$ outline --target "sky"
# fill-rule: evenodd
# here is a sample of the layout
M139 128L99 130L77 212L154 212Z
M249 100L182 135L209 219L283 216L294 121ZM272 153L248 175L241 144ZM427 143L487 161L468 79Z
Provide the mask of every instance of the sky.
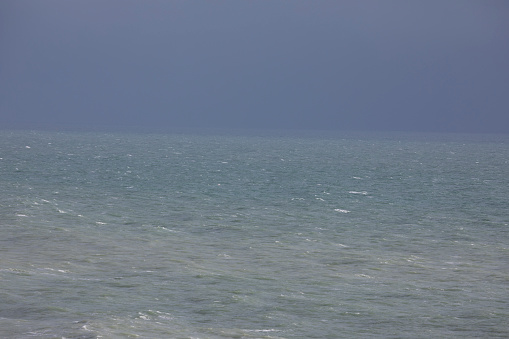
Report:
M509 0L433 0L259 1L75 0L1 0L0 5L0 128L45 129L113 129L168 130L186 128L324 130L509 133Z

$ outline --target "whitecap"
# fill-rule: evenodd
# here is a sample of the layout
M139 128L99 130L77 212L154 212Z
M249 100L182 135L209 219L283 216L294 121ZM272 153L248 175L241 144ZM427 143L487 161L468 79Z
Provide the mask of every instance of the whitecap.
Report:
M171 229L168 228L163 226L156 226L157 229L161 229L165 231L176 233L178 233L178 231Z
M339 209L334 209L334 211L342 213L350 213L351 211L345 209L341 209L337 208Z
M255 329L253 330L245 329L242 331L249 332L280 332L280 330L272 329Z
M168 320L172 320L173 318L173 316L169 313L157 311L154 312L158 315L159 318Z
M357 194L365 195L369 194L365 191L350 191L347 193L353 194Z
M83 330L88 331L93 331L86 326L88 325L83 325L82 328Z

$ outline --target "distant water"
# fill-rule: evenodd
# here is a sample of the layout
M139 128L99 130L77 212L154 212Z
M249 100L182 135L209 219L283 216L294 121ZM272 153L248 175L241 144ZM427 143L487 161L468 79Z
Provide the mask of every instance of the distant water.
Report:
M257 135L49 133L0 131L0 338L466 338L509 337L509 136L379 134L322 136Z

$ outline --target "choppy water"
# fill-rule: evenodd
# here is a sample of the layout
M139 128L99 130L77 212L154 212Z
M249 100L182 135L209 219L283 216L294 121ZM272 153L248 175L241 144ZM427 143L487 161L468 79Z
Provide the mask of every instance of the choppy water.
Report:
M231 338L508 337L509 333L509 140L508 136L403 135L267 136L177 134L167 135L25 132L1 131L0 140L0 338Z

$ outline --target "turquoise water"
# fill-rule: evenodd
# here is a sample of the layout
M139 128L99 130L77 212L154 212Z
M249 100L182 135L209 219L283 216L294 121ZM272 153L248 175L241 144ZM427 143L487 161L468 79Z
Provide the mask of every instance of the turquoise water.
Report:
M315 135L139 134L71 133L0 131L0 338L358 338L509 337L509 136L378 134Z

